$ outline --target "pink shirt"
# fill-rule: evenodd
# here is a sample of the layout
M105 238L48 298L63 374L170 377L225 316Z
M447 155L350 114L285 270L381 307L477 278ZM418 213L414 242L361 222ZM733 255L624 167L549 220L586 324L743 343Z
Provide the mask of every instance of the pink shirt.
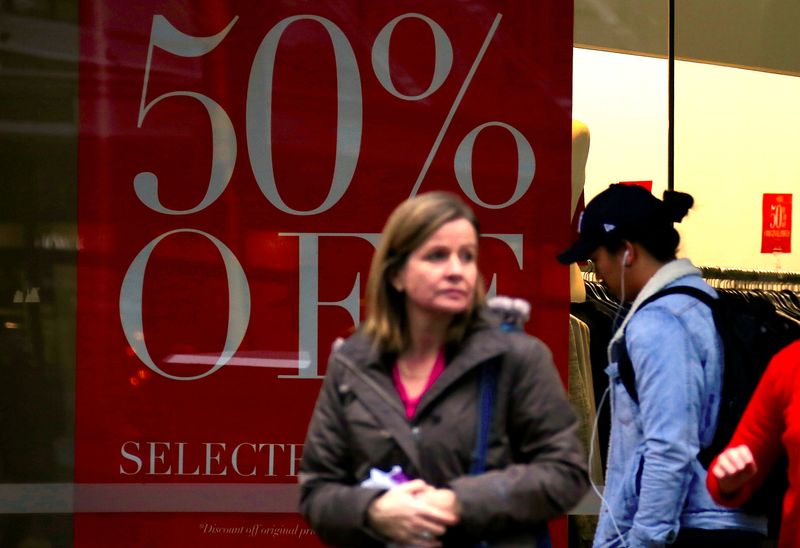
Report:
M425 386L421 393L415 398L410 398L407 392L404 384L400 376L399 369L396 363L393 369L392 374L394 384L398 392L405 409L408 418L411 419L415 412L419 402L424 394L441 374L444 370L445 366L444 350L440 350L437 356L430 374Z

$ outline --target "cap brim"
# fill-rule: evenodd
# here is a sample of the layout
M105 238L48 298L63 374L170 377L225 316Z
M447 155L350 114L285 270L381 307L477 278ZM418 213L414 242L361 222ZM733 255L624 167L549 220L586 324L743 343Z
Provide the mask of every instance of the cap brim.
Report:
M589 257L600 244L586 239L579 239L578 241L565 251L557 256L557 260L561 263L567 265L577 262L585 261L589 259Z

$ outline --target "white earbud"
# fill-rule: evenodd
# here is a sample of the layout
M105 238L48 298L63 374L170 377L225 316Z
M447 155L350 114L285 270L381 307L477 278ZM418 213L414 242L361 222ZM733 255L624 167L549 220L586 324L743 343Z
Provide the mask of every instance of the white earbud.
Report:
M629 263L627 262L629 255L629 251L630 250L626 249L625 250L622 257L622 266L625 267L629 266Z

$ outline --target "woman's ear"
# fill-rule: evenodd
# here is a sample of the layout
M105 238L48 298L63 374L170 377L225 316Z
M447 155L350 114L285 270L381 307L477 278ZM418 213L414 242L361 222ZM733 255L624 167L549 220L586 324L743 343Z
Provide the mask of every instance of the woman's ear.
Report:
M394 273L389 276L389 281L392 286L399 293L403 293L404 289L399 273Z

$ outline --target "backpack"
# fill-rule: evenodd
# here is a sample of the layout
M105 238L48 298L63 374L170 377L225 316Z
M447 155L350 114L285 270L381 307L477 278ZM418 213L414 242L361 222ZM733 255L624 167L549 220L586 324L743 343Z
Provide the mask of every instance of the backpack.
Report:
M642 302L639 309L666 295L681 294L696 298L711 309L715 325L722 341L724 362L720 405L715 433L710 444L699 451L698 458L704 468L708 467L715 457L727 446L754 391L771 358L780 350L800 337L800 324L778 314L773 305L763 299L748 299L746 295L734 293L722 293L716 298L697 288L685 286L673 286L657 292ZM765 479L764 483L744 507L748 511L766 514L769 519L770 537L776 530L781 514L781 503L788 484L786 459L785 454L776 464ZM638 396L635 385L635 375L623 338L619 350L619 371L621 382L632 399L638 404Z

